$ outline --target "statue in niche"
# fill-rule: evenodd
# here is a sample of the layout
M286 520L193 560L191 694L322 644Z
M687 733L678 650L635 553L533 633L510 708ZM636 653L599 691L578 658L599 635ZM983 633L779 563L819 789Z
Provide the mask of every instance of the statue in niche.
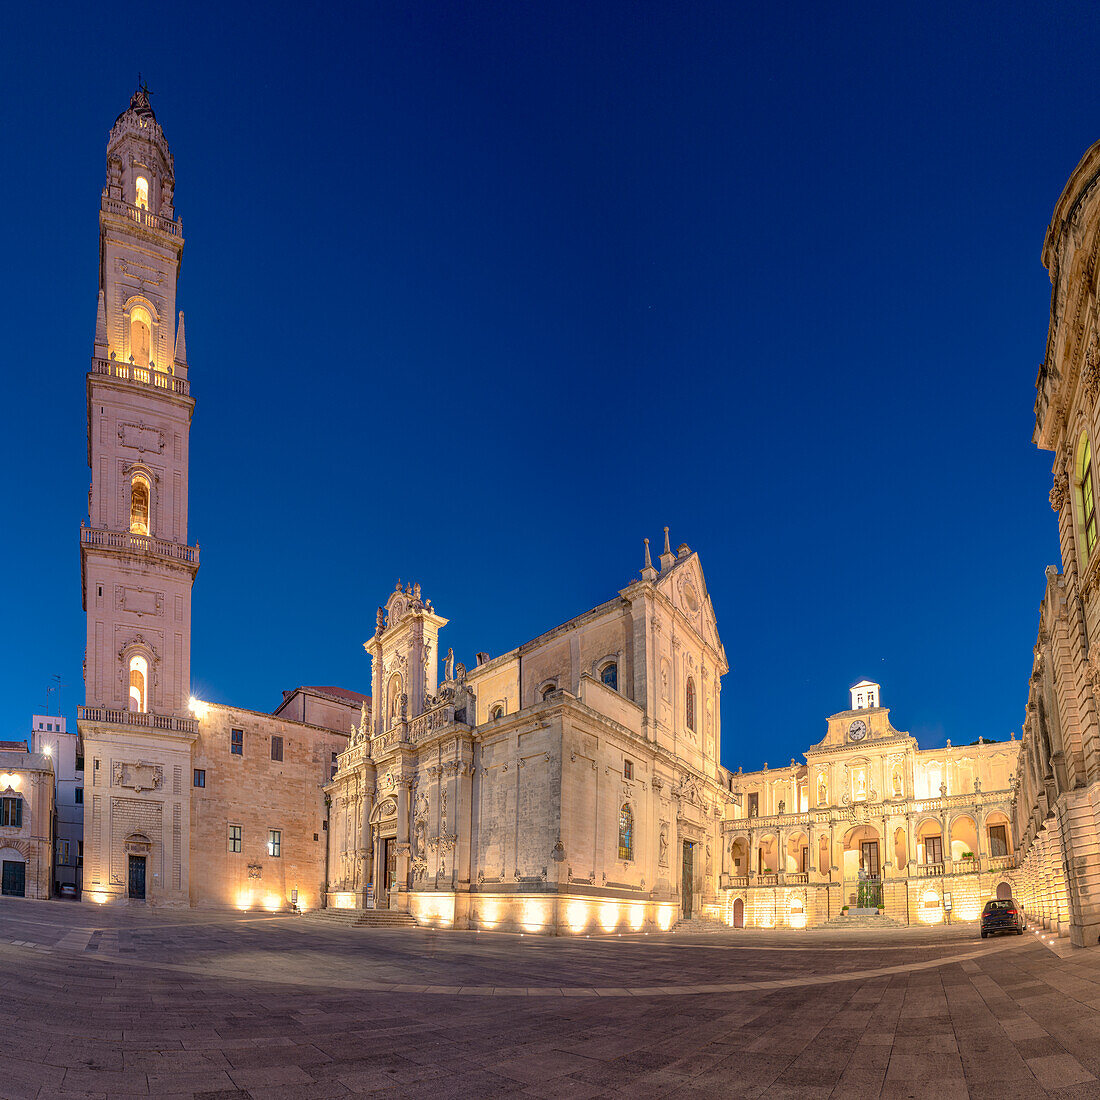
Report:
M712 850L710 844L707 844L705 851L705 864L706 870L705 872L708 880L710 879L712 872Z
M823 776L819 781L818 788L818 805L821 806L827 805L828 796L827 793L827 785Z
M453 648L449 647L446 655L444 659L444 678L447 682L454 680L454 661Z
M422 819L418 819L415 827L414 850L414 856L419 859L425 859L425 821Z
M778 805L778 814L781 815L785 814L785 800L779 800Z
M668 866L668 823L661 821L659 839L659 862L660 866Z
M893 775L893 793L895 797L901 797L903 793L903 783L900 771L901 770L895 769Z

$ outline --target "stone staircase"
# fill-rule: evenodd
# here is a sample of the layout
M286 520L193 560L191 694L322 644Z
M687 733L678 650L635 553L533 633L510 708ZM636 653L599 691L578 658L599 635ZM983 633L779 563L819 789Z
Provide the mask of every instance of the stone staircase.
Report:
M412 915L405 911L382 909L349 909L328 908L310 911L302 919L331 926L385 928L416 928L418 924Z
M710 918L700 917L693 917L689 919L681 919L670 930L674 933L688 933L692 934L705 933L712 933L728 931L728 927L722 922Z
M887 929L903 927L900 923L874 909L864 909L852 908L847 912L834 917L819 927L825 928L874 929Z

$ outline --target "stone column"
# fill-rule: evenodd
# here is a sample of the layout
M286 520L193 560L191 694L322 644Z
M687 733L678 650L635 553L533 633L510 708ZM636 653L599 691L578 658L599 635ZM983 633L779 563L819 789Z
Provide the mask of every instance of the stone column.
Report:
M396 875L398 899L398 908L407 909L409 904L410 838L410 796L411 780L402 778L397 785L397 798Z
M361 816L359 826L358 851L359 869L357 907L364 908L366 903L366 893L370 872L370 818L373 808L373 783L368 784L364 777L361 802Z

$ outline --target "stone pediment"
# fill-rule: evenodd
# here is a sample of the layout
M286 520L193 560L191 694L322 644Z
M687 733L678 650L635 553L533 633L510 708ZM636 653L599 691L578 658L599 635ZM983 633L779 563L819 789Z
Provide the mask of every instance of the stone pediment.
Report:
M692 552L665 572L657 582L657 587L687 620L709 647L718 653L724 665L725 653L719 636L716 618L697 552Z

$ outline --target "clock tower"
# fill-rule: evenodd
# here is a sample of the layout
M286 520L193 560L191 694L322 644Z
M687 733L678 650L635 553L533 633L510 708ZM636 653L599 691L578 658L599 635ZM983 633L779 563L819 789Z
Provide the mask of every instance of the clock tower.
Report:
M174 159L142 85L110 130L100 211L99 292L93 355L86 381L88 459L91 471L87 522L81 523L80 540L84 608L86 613L85 704L79 711L78 726L86 762L84 889L97 901L130 899L187 904L190 755L198 726L189 714L191 594L200 554L187 537L188 445L194 402L190 394L182 313L176 324L176 288L184 242L181 221L174 215Z

